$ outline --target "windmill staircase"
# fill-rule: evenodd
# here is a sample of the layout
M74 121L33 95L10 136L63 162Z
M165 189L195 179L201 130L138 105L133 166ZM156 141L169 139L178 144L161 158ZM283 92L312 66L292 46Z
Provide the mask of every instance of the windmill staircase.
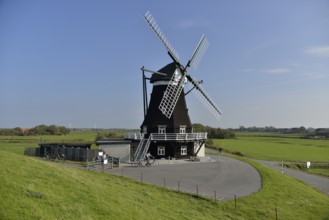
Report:
M134 162L137 163L142 160L144 160L145 157L149 148L151 140L151 136L150 134L149 138L142 138L140 142L134 155Z

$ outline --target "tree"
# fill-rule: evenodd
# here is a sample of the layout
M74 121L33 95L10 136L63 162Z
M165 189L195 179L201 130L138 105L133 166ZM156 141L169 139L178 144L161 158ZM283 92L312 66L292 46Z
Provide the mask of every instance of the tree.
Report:
M235 138L235 135L233 131L228 129L214 128L213 128L209 126L205 126L201 124L193 124L193 131L196 132L207 132L208 134L208 138L216 138L220 139L229 138Z

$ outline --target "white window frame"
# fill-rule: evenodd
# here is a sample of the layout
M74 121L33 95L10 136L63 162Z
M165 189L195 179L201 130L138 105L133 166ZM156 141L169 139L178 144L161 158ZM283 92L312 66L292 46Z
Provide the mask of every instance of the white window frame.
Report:
M166 126L164 125L158 125L158 133L161 134L165 134L166 132Z
M187 155L187 146L181 146L181 155Z
M165 147L163 146L158 146L157 151L158 155L160 156L164 156L165 154Z
M143 134L147 134L147 126L143 126Z
M186 126L184 125L180 125L179 128L179 133L182 134L186 134Z

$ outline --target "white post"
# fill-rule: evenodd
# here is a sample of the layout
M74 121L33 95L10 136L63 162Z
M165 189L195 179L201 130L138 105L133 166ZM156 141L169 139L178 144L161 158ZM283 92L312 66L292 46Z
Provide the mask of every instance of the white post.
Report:
M283 170L283 160L282 162L281 166L282 164L281 169L281 173L283 174L284 173Z

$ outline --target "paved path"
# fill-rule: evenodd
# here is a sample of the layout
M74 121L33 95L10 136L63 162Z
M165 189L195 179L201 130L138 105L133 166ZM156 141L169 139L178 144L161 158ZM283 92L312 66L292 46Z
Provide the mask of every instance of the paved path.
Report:
M301 181L309 185L318 189L323 192L327 195L329 196L329 178L322 177L305 173L303 172L290 169L284 168L283 173ZM270 161L256 160L254 161L256 161L265 165L266 165L271 168L280 172L281 172L281 166L277 166L276 164L280 164L281 162Z
M112 173L121 176L121 175L141 181L176 190L182 191L201 195L213 198L215 197L215 190L216 192L216 199L221 200L229 200L234 199L234 194L238 197L246 196L256 192L261 188L261 177L255 168L248 164L235 159L217 156L212 158L212 162L205 161L203 162L189 162L169 161L160 161L160 165L156 167L144 167L124 166L117 169L107 170L106 172Z

